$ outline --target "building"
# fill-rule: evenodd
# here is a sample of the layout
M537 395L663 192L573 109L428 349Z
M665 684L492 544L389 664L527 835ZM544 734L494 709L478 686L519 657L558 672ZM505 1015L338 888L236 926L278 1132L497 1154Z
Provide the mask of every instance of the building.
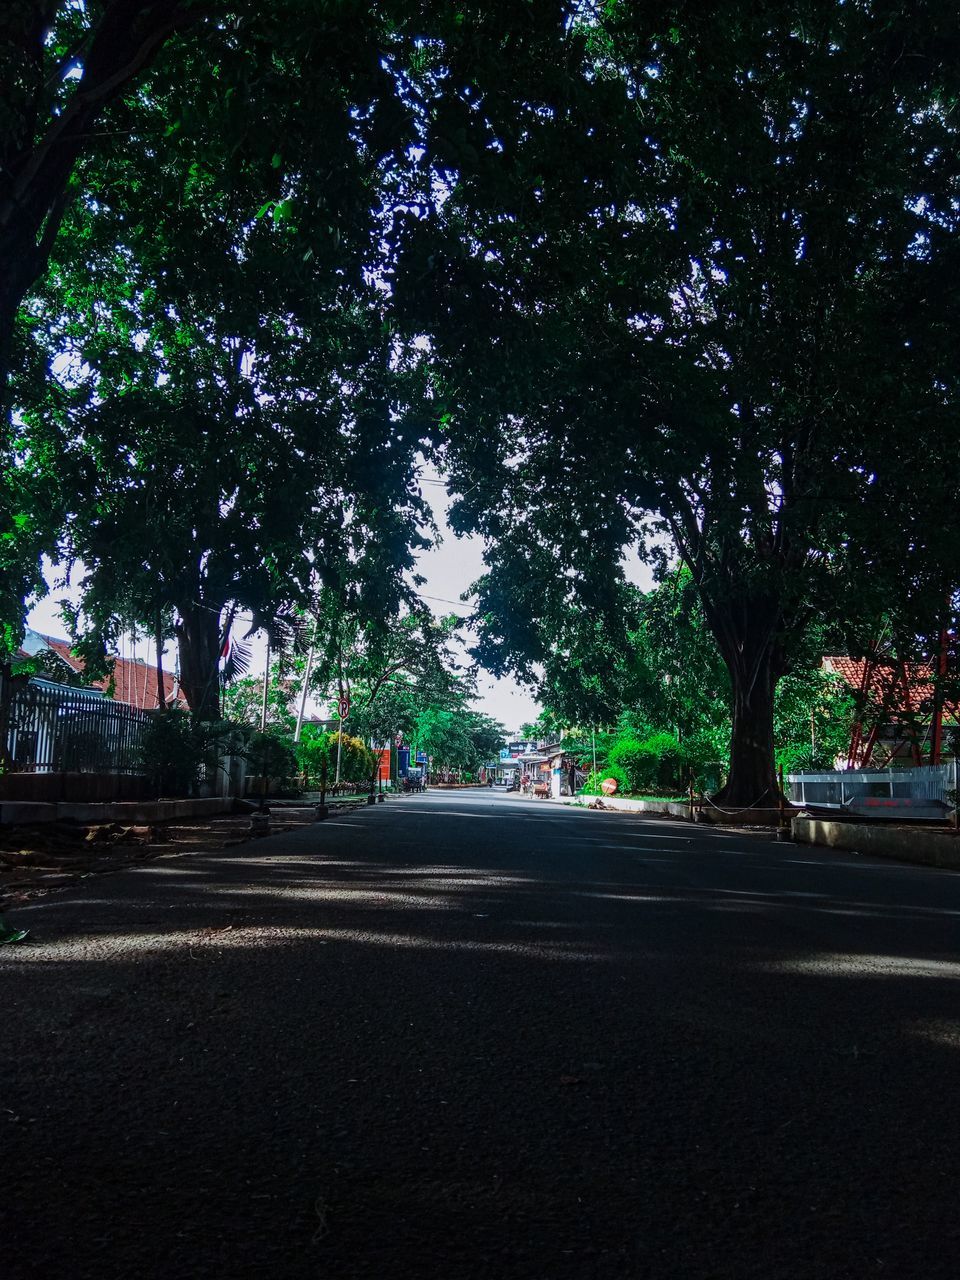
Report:
M537 788L554 798L571 793L570 776L573 760L564 754L562 743L538 742L527 740L517 740L501 750L499 760L494 767L496 781L510 786L517 785L525 775L529 780L528 789L531 793Z
M823 670L842 679L854 696L856 709L846 764L848 768L861 768L871 765L917 766L940 763L950 744L945 739L945 731L954 730L960 723L956 698L944 687L945 663L901 661L889 652L868 657L828 656L822 659Z
M140 710L152 710L160 706L156 664L139 659L114 656L109 677L82 682L86 687L98 690L117 701ZM79 683L77 678L83 676L84 664L72 651L69 640L49 636L27 629L18 655L22 660L37 659L40 665L39 675L54 682ZM186 708L187 704L175 676L164 670L162 695L166 705Z
M521 758L536 750L536 743L531 740L516 738L500 750L499 759L487 766L493 770L495 782L511 788L517 786L522 775Z

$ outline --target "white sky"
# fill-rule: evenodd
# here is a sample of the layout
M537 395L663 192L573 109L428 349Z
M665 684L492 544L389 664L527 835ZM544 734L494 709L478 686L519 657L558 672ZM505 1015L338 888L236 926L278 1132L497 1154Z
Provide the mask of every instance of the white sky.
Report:
M438 487L434 512L441 534L441 544L421 556L417 568L427 581L418 589L435 614L468 613L469 605L458 598L484 571L481 540L473 537L456 538L445 521L446 497ZM502 723L511 734L517 732L522 724L535 719L540 709L530 691L511 679L496 679L482 669L478 674L475 706ZM79 594L74 590L53 591L30 612L27 625L42 633L63 637L65 629L59 616L58 601L66 596L76 603ZM627 578L644 589L649 589L653 581L647 567L634 558L627 566ZM152 645L142 641L134 650L128 637L121 646L122 657L140 657L149 662L155 661ZM250 640L253 656L251 674L263 674L265 645L259 636ZM167 647L164 666L174 670L175 656L172 645ZM308 702L308 715L319 713L315 705ZM243 635L241 622L234 632L239 637Z
M421 595L440 599L427 598L425 602L438 614L460 613L465 615L469 610L469 603L452 604L484 571L482 556L482 541L478 538L456 538L447 526L441 510L435 510L435 517L441 529L442 544L423 554L418 561L418 570L426 579L426 584L419 588ZM498 679L482 670L478 673L476 707L502 723L511 734L517 732L522 724L535 720L540 708L529 691L512 679Z
M421 556L418 567L426 582L418 591L429 598L425 601L438 616L453 613L466 614L470 607L458 598L483 571L482 546L478 538L457 539L448 530L441 511L437 511L437 518L443 532L443 544ZM521 724L535 719L540 708L528 691L511 679L497 679L482 670L478 675L476 707L503 723L510 733L518 731ZM76 604L79 593L74 589L53 590L29 612L28 626L44 634L63 637L67 632L59 614L59 601L67 597ZM121 645L122 657L140 657L151 663L155 661L153 645L143 641L134 648L127 637ZM262 674L266 652L262 637L253 637L250 642L253 654L251 674ZM164 666L172 670L176 661L172 644L165 652ZM234 630L238 637L243 635L241 622ZM51 583L55 576L52 568L46 576ZM78 569L76 577L82 576L82 569Z

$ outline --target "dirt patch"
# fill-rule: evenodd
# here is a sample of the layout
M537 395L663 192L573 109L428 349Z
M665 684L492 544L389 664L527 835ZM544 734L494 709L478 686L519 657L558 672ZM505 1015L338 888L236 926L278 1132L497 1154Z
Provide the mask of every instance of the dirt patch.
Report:
M32 826L0 827L0 909L72 885L86 876L119 870L166 854L221 851L253 839L249 812L165 823L139 824L57 822ZM271 810L270 834L282 833L312 823L315 813L314 805L299 807L286 805Z

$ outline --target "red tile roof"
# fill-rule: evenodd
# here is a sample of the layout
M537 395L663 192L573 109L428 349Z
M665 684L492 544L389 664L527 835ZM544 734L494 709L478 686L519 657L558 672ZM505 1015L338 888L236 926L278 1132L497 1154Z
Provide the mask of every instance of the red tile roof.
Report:
M865 691L868 702L890 713L906 713L908 709L906 693L909 693L909 708L915 713L932 712L936 688L933 680L934 670L931 662L906 663L906 689L903 677L903 668L889 661L881 661L874 666ZM823 669L839 676L856 694L862 690L867 664L866 659L856 659L845 656L827 656L823 658ZM944 702L944 710L955 717L958 710L955 700L947 698Z
M112 673L109 677L90 681L91 687L101 689L117 701L145 710L154 709L159 706L156 665L114 656ZM55 637L41 636L49 648L75 673L82 673L84 668L82 660L72 653L69 641ZM183 707L187 705L174 677L170 672L163 671L164 697L167 703Z

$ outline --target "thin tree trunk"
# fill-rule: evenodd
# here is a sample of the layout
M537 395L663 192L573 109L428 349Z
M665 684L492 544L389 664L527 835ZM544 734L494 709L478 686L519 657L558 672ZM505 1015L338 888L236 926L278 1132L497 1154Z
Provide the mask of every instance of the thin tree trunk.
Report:
M9 383L14 327L17 313L26 285L21 286L19 279L15 278L13 269L7 265L15 260L10 256L12 249L5 238L0 237L0 263L4 264L5 278L0 281L0 443L5 451L7 447L10 428L10 392Z
M156 615L154 636L156 651L156 674L158 687L157 692L157 700L158 708L164 713L167 709L163 666L162 668L163 643L162 622L159 610Z
M176 632L180 662L180 686L190 709L200 720L215 721L219 719L219 701L218 668L220 652L220 635L219 612L213 609L191 604L180 609Z
M3 772L12 771L13 763L8 744L9 730L9 715L13 692L11 666L9 662L5 662L0 665L0 768Z

